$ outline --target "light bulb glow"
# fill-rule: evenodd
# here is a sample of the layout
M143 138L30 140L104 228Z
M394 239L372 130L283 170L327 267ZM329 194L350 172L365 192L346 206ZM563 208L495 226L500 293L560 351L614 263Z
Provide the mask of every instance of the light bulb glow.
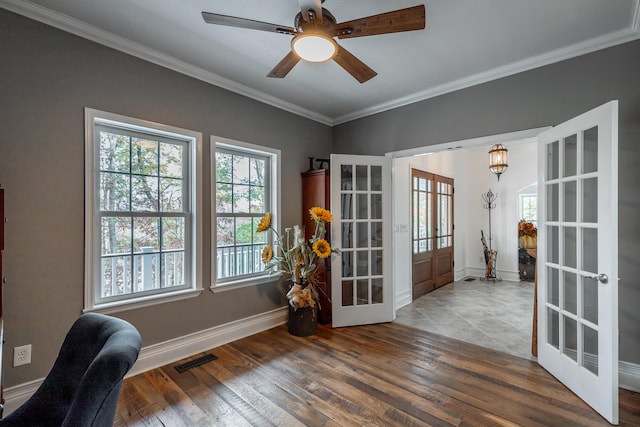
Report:
M314 34L308 35L303 34L295 37L292 41L292 50L303 60L311 62L323 62L332 58L335 54L337 49L335 44L332 39Z

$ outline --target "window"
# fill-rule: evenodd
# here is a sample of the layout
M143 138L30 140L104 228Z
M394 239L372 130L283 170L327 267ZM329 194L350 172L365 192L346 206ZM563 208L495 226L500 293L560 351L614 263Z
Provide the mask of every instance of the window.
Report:
M537 194L520 194L520 218L537 226Z
M197 231L200 220L196 207L196 146L201 144L201 134L93 110L87 109L86 116L87 135L86 142L86 291L85 309L109 308L126 304L156 301L162 297L188 294L198 289L197 251L195 246L200 243Z
M212 141L213 184L212 209L215 213L213 224L213 243L214 287L235 284L249 284L256 283L256 278L267 276L261 258L262 249L271 237L269 233L255 233L259 222L266 212L271 212L275 221L277 217L277 194L280 151L276 150L214 137Z

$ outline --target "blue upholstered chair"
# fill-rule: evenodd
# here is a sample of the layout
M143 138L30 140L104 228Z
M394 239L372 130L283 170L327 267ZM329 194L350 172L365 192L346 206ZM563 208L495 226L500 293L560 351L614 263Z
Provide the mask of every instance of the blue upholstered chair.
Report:
M80 316L73 325L67 335L52 369L34 395L16 410L0 421L0 426L113 426L114 418L123 378L137 359L141 345L141 337L137 330L126 321L101 314L88 313Z

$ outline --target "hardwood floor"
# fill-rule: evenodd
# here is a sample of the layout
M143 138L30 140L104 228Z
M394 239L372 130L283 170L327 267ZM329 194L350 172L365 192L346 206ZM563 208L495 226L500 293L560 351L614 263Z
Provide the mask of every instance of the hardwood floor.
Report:
M535 362L395 323L335 329L320 326L317 335L304 338L291 336L283 326L210 350L218 359L180 374L173 367L200 355L126 379L123 385L115 426L336 426L369 425L426 426L605 426L609 424L540 367ZM640 394L621 390L620 426L640 426Z

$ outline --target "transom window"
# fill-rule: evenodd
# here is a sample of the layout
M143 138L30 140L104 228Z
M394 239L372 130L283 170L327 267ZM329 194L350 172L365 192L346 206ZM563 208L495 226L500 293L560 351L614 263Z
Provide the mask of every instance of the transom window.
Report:
M92 273L88 278L91 300L87 302L90 307L125 302L194 289L194 207L193 156L196 139L192 136L168 131L166 126L142 126L134 119L119 121L112 120L109 114L89 110L89 118L92 134L87 143L87 174L91 179L87 181L87 205L88 215L87 242L89 269Z
M260 219L269 211L275 216L276 207L277 169L279 151L240 142L213 138L213 148L214 170L213 201L215 212L214 230L215 240L214 256L215 274L214 279L215 285L225 285L249 280L258 276L266 276L261 258L261 253L270 237L270 233L256 233Z

